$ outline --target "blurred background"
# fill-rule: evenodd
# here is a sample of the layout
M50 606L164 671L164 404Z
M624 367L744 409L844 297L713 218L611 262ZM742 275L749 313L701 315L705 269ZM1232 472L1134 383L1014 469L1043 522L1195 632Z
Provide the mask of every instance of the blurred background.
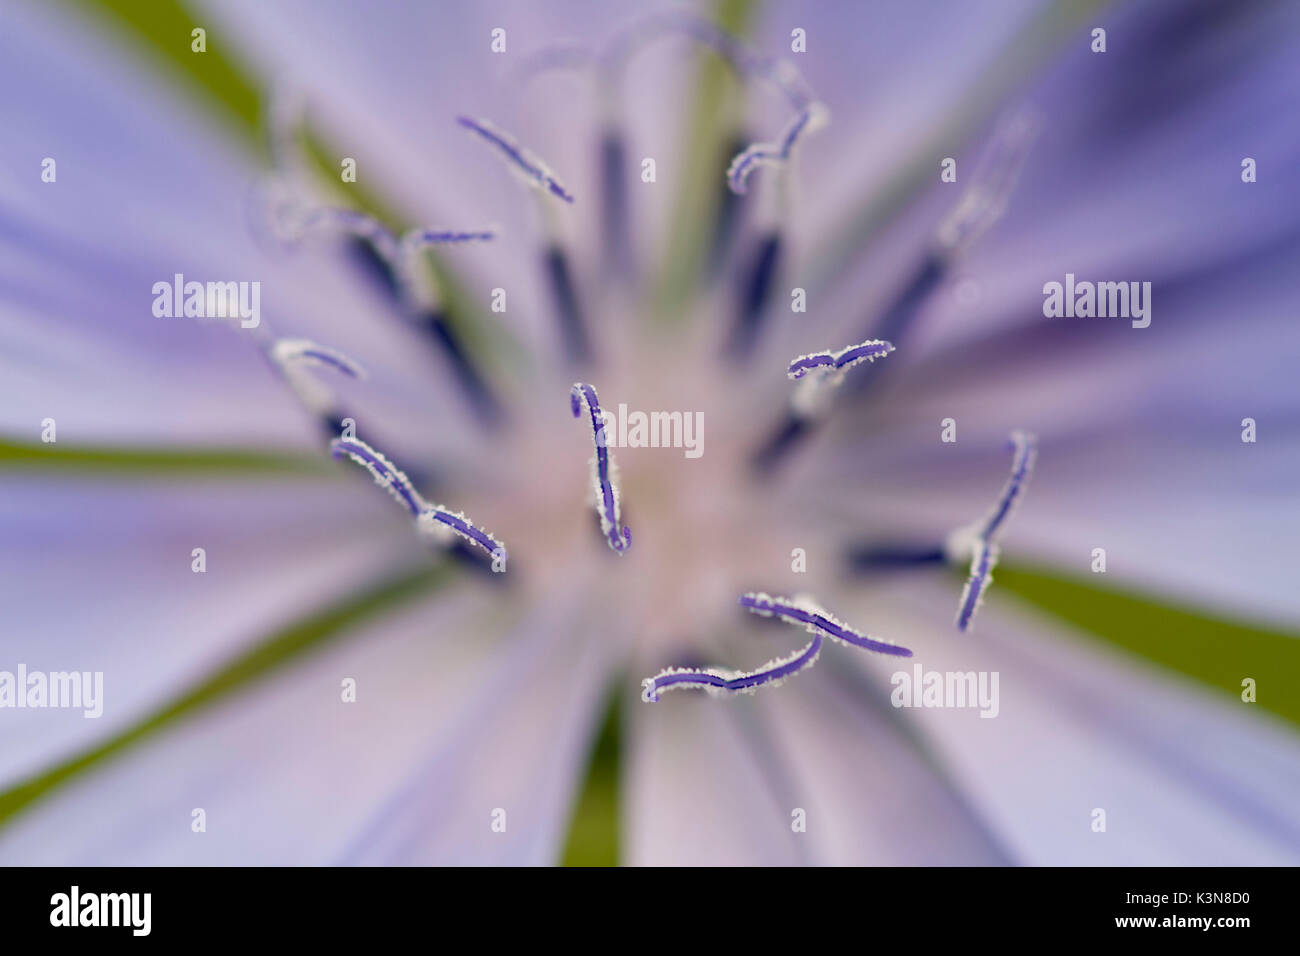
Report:
M1300 591L1295 584L1298 295L1300 7L1261 0L919 0L612 4L563 0L354 4L300 0L8 0L0 43L0 595L0 670L102 672L104 714L0 705L0 860L8 864L1288 864L1300 861ZM897 662L838 644L784 686L729 700L685 692L644 704L640 681L669 666L752 668L804 646L805 634L737 610L738 594L809 592L844 621L912 648L925 671L999 673L1000 713L891 705ZM584 496L591 436L567 414L573 381L592 381L607 406L703 412L707 444L698 463L671 449L616 449L633 548L622 558L606 549ZM510 572L494 576L470 553L428 547L393 502L326 447L345 416L432 499L464 512L510 546ZM1040 457L972 634L952 625L970 557L949 536L987 512L1010 468L1008 433L1036 432ZM825 415L800 418L783 370L794 356L886 336L898 351L849 380ZM261 283L260 325L156 316L152 288L175 277ZM1152 283L1151 322L1044 316L1044 283L1081 280ZM485 117L542 159L576 201L537 191L456 117ZM774 142L814 102L829 121L735 192L725 172L748 144ZM404 274L375 236L419 226L494 231L493 241L433 248ZM362 380L276 364L275 343L300 337L340 351L370 373ZM367 228L307 228L321 209L364 215Z

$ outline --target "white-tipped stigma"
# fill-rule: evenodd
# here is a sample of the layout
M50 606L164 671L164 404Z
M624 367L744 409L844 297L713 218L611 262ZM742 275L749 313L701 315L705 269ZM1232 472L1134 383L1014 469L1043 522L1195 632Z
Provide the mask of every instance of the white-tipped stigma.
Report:
M968 631L975 614L983 604L984 596L993 580L992 573L999 555L999 550L996 545L981 539L975 543L967 579L964 586L955 621L959 631Z
M452 511L441 505L427 502L406 475L382 454L360 439L339 437L330 442L330 451L335 458L346 456L369 471L379 486L383 488L411 514L418 533L444 548L448 547L458 537L482 549L495 560L499 560L503 571L507 554L504 544L487 531L474 524L464 513Z
M369 471L377 484L391 495L416 518L430 507L406 475L382 454L360 439L339 437L331 441L330 450L333 457L338 458L345 455Z
M457 123L492 145L500 153L510 169L528 186L554 196L571 205L575 198L561 183L545 162L521 145L512 137L487 120L458 116Z
M752 144L734 157L726 174L727 181L732 191L743 195L747 190L747 180L751 173L761 166L783 166L790 162L796 147L805 136L824 127L829 122L829 111L822 103L812 102L802 109L789 124L777 142Z
M849 369L861 364L871 363L895 351L893 344L883 340L869 340L839 350L805 354L798 357L789 364L786 375L797 382L791 396L790 408L793 415L802 421L813 421L824 416L830 409L835 390L842 384Z
M500 560L503 571L507 553L505 545L489 532L478 526L463 512L453 512L441 505L433 504L420 513L416 518L417 531L446 548L455 538L459 538L483 550L490 557Z
M775 597L762 592L751 592L741 596L739 604L749 611L763 617L776 617L804 628L813 638L807 645L790 655L773 659L754 671L737 671L721 668L668 668L643 681L642 701L654 703L662 691L688 687L704 690L714 696L754 693L759 687L776 687L795 674L811 667L818 659L824 636L852 646L897 656L912 656L910 650L878 637L863 634L836 619L805 594L791 599Z
M701 689L713 697L725 697L755 694L761 688L773 688L781 686L791 677L813 666L820 657L822 636L815 634L811 642L788 655L773 658L751 672L717 667L697 668L669 667L642 681L642 701L656 703L664 692L681 689Z
M837 351L825 351L801 355L790 362L787 371L788 377L793 380L798 380L815 370L825 370L837 374L841 379L847 370L861 364L874 362L878 358L882 358L896 349L891 343L877 338L844 347Z
M950 561L959 562L970 556L970 571L957 612L956 623L960 631L968 631L992 580L992 571L999 557L998 543L1007 521L1017 506L1032 475L1037 455L1036 437L1027 431L1016 430L1010 434L1013 456L1011 472L997 500L986 516L978 521L952 531L945 544L945 553Z
M899 656L911 656L912 652L907 648L881 637L860 632L835 617L809 595L799 594L792 598L777 597L763 592L750 592L741 596L740 602L749 612L766 617L776 617L788 623L803 627L809 633L822 635L843 644Z
M477 230L450 230L419 226L397 235L375 216L352 209L322 205L304 207L301 202L285 201L272 214L276 233L285 245L295 246L311 235L344 236L364 240L384 262L397 284L401 295L408 306L429 308L437 303L437 290L431 287L432 281L417 269L419 251L431 246L491 241L497 238L498 230L494 227Z
M609 449L605 431L607 416L601 408L594 387L585 383L574 383L570 393L570 406L573 417L578 417L584 408L587 410L596 454L590 459L592 501L600 520L602 532L611 548L621 556L631 545L631 530L622 524L621 499L618 487L618 467Z
M330 368L352 378L364 379L367 373L360 365L343 353L302 338L280 338L271 342L267 350L268 356L304 406L317 415L329 414L335 406L332 391L311 375L311 368Z

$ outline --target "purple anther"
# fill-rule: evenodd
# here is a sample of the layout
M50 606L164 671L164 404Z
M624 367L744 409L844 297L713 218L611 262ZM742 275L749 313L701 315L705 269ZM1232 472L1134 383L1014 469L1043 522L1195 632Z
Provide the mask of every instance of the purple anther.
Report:
M618 491L612 480L613 460L608 450L604 418L595 390L591 385L576 382L570 392L571 412L575 418L580 416L584 403L589 413L595 448L595 455L592 461L593 484L602 530L611 548L621 556L630 546L631 540L630 529L621 525L621 511Z
M762 686L776 686L792 675L814 665L820 652L824 636L847 644L896 656L912 656L910 650L877 637L865 635L839 621L811 601L779 598L760 592L743 594L739 600L741 606L754 613L802 625L812 636L812 642L788 657L774 659L751 673L713 668L669 668L642 682L644 702L657 702L661 691L682 688L699 688L714 694L752 693Z
M534 185L568 203L574 203L574 198L556 178L544 162L529 152L508 135L486 120L478 120L464 116L457 116L457 122L495 147L504 157L509 165Z
M848 346L841 350L807 354L794 359L788 367L788 376L792 379L800 379L815 369L825 369L833 371L843 371L862 363L871 362L894 351L894 346L889 342L882 340L869 340L859 344Z

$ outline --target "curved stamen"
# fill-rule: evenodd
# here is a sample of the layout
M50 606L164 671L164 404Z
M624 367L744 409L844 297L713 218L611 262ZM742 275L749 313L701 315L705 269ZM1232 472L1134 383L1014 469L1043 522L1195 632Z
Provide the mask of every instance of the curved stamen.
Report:
M1035 435L1018 429L1011 434L1011 442L1014 450L1011 473L990 513L973 529L960 529L951 536L948 550L960 552L965 546L972 549L970 571L957 612L956 623L960 631L967 631L988 587L992 582L991 573L998 559L997 540L1006 521L1021 498L1031 476L1037 455Z
M751 592L741 596L739 603L748 610L762 616L774 616L790 623L801 624L811 633L819 633L843 643L889 655L909 657L913 654L909 649L872 635L864 635L835 618L822 608L809 600L774 597L763 592Z
M668 11L647 17L618 32L599 54L593 47L571 41L552 44L529 56L516 74L522 84L549 70L596 68L598 89L606 130L602 138L602 172L605 216L604 232L610 245L609 258L614 267L625 272L625 242L626 198L621 178L625 148L617 117L619 112L615 102L623 74L632 57L654 41L667 36L682 36L717 54L743 81L760 80L770 85L783 96L796 113L803 113L815 100L805 80L788 60L765 56L709 20L686 11ZM714 272L729 248L738 215L736 193L726 187L716 213L708 265L709 272ZM734 137L727 150L730 156L744 151L748 140Z
M374 249L397 280L404 297L411 302L415 285L414 256L421 249L436 245L495 240L497 234L492 230L448 230L416 226L398 236L374 216L359 211L338 207L318 206L311 209L296 222L289 224L291 242L313 231L333 231L364 240Z
M343 353L302 338L280 338L269 341L265 351L269 360L303 405L320 419L327 433L332 436L338 433L337 422L343 417L338 414L333 394L329 388L309 373L308 368L329 368L355 379L364 379L367 375L361 366Z
M568 257L559 239L553 235L547 239L543 255L543 263L556 308L567 353L571 360L583 361L590 357L591 348L586 329L586 324L569 264ZM495 147L503 156L512 172L540 195L549 194L573 204L574 198L557 179L546 164L488 121L458 115L457 122Z
M763 686L778 686L792 675L812 666L819 656L822 644L822 635L815 633L809 644L788 657L774 659L752 672L736 671L718 668L668 668L642 681L643 691L642 699L647 702L657 702L662 691L695 687L715 695L725 695L735 693L753 693Z
M748 210L742 196L734 192L724 178L710 230L709 249L706 270L709 277L718 275L734 245ZM745 149L752 138L741 132L734 132L727 136L721 155L734 156Z
M753 693L760 687L777 686L796 673L812 666L818 658L824 636L854 646L897 656L912 656L910 650L875 637L865 635L842 623L810 600L778 598L761 592L743 594L739 600L741 606L760 616L775 617L804 627L813 636L810 643L790 656L774 659L752 672L735 671L718 668L668 668L643 681L643 701L657 702L661 691L683 688L699 688L714 694Z
M984 594L992 581L992 571L997 562L998 554L997 546L980 539L975 545L969 573L959 605L956 621L959 631L967 631L974 615L982 603Z
M498 559L503 567L507 558L507 551L503 544L487 531L474 525L472 521L462 512L452 512L439 505L430 505L417 516L417 526L420 530L430 534L436 539L445 541L445 534L440 527L448 528L453 534L485 551L488 556Z
M1005 116L994 132L993 140L970 185L935 231L931 246L912 274L883 313L873 315L865 333L881 339L902 343L922 309L950 275L953 260L996 223L1006 209L1039 124L1033 113L1022 111ZM762 473L770 473L799 446L810 431L796 413L788 415L754 457L756 468ZM846 387L859 395L880 381L880 376L858 377Z
M496 238L495 230L479 230L473 231L414 228L402 234L401 241L403 248L412 252L434 245L453 244L477 241L490 241Z
M354 249L367 271L378 275L387 290L398 298L417 326L427 331L450 362L457 379L472 406L486 423L495 424L500 415L494 393L449 323L440 303L438 292L427 274L417 268L419 252L429 246L494 240L495 230L449 230L415 227L397 236L375 217L354 210L318 205L285 225L283 241L298 242L310 231L332 231L349 236L356 241Z
M383 455L359 439L334 438L330 444L331 455L337 459L346 456L367 469L375 479L376 484L388 491L395 499L410 511L413 518L417 518L429 506L407 476Z
M613 481L614 463L607 447L604 418L595 390L591 385L576 382L571 390L570 401L572 416L579 417L585 404L589 413L595 447L595 454L592 460L592 474L597 510L600 519L602 531L612 549L621 556L630 546L631 539L630 529L621 525L621 510L618 490Z
M411 315L424 318L450 359L477 409L491 413L495 405L483 379L445 325L436 290L426 276L417 269L418 253L429 246L494 240L497 236L494 230L449 230L415 227L397 236L376 217L355 210L329 206L315 206L305 212L290 210L292 217L281 212L279 225L283 241L291 244L301 241L308 233L324 231L342 234L357 240L367 264L382 275Z
M743 359L752 352L759 336L778 274L784 245L782 219L788 197L784 182L778 179L771 204L776 217L764 229L751 254L752 258L742 273L735 321L729 343L732 358ZM728 189L726 195L734 197L745 193L747 178L753 170L763 165L783 166L792 159L795 145L803 135L824 122L825 110L820 104L813 103L801 111L777 144L759 143L750 146L736 156L726 174Z
M1011 433L1011 442L1014 450L1012 469L997 502L987 518L978 535L982 539L989 541L993 540L1017 503L1031 475L1037 457L1036 437L1032 434L1019 429Z
M787 371L789 377L798 382L791 396L790 403L784 415L755 453L752 460L756 469L765 475L798 444L808 437L829 411L836 391L843 383L849 369L859 364L873 362L895 350L891 342L873 339L840 350L803 355L791 362Z
M306 339L282 339L275 340L271 348L271 355L275 362L288 372L292 367L300 363L318 367L330 367L352 378L362 379L366 378L366 372L359 364L341 352L318 344Z
M330 443L331 454L336 458L348 457L368 470L379 484L410 512L416 523L417 530L433 538L446 547L456 536L479 547L504 567L507 555L504 545L488 532L474 525L464 513L451 511L441 505L427 502L404 473L383 455L361 440L337 438Z
M429 271L416 269L418 251L429 245L494 239L493 231L456 231L415 228L398 237L374 217L355 211L322 205L308 185L312 167L300 143L304 102L301 92L288 83L277 84L268 112L266 135L274 171L258 191L256 214L249 224L256 234L283 244L297 243L309 229L331 228L349 237L349 253L370 279L377 279L382 290L400 303L407 317L430 337L450 363L455 377L475 413L485 425L495 426L502 414L493 390L457 334L441 304L437 282ZM329 426L334 435L339 429Z
M799 111L776 143L753 143L734 158L727 172L727 180L732 191L741 194L747 191L746 181L751 173L760 166L779 166L787 163L795 147L804 136L818 129L825 124L828 115L825 107L817 103L812 103Z
M806 354L793 360L788 367L788 376L793 380L801 379L814 369L825 369L835 373L842 373L858 364L869 363L894 351L894 347L890 342L882 340L869 340L859 344L848 346L840 350Z
M509 166L535 187L551 194L570 204L574 203L574 198L554 175L544 162L520 145L511 137L486 120L480 120L464 116L457 116L457 122L492 145L503 155Z

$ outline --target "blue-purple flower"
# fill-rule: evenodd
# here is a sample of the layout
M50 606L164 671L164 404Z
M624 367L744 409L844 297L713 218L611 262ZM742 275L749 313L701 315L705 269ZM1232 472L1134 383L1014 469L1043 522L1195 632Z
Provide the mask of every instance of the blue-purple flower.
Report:
M1029 577L1144 595L1175 613L1250 623L1265 661L1295 662L1295 428L1299 213L1295 9L1286 4L1036 2L660 5L634 15L594 2L434 4L203 0L177 21L206 30L202 53L184 31L152 41L93 6L12 3L0 39L0 99L0 594L0 861L8 863L556 863L563 855L596 736L611 710L621 727L618 825L623 863L1128 864L1296 863L1300 849L1294 671L1226 672L1216 685L1176 640L1147 655L1071 626L1028 591ZM1149 322L1045 315L1044 285L1066 279L1150 283ZM150 288L175 282L261 283L257 324L152 312ZM703 455L648 441L616 447L604 413L702 413ZM3 676L102 673L102 716L41 704Z

